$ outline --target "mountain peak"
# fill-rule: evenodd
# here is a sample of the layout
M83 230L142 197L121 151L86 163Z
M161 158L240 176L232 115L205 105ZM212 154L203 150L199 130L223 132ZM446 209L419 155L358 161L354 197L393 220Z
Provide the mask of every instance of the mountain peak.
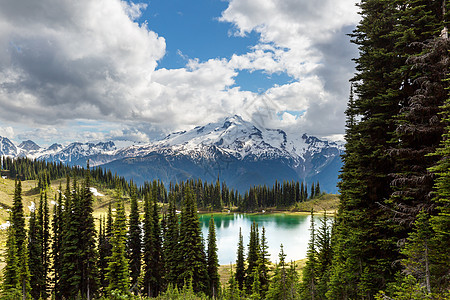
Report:
M40 149L41 149L41 147L31 140L27 140L25 141L21 141L23 142L19 145L19 149L20 148L26 151L36 151Z

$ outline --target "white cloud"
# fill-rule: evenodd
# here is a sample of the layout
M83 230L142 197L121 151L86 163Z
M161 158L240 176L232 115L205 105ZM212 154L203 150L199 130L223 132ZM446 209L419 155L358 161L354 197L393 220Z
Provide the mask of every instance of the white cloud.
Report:
M14 130L12 127L8 126L9 127L0 127L0 136L2 137L6 137L10 139L14 138L15 135Z
M220 21L233 23L237 34L243 36L253 31L260 33L261 37L260 42L249 53L231 58L230 65L237 69L262 70L268 73L285 72L299 81L270 89L265 93L281 110L307 110L304 114L295 120L288 118L270 118L267 123L271 126L321 135L342 134L344 129L344 112L348 96L348 82L355 70L351 58L356 57L356 47L351 45L346 34L350 33L359 19L355 0L230 0L228 8L224 11Z
M353 70L350 59L355 50L349 47L345 35L358 20L353 0L230 0L228 8L222 13L221 21L232 23L240 36L255 30L261 35L260 42L244 54L204 61L188 60L185 69L156 69L158 62L165 56L165 39L150 29L146 23L140 25L136 22L147 5L129 3L117 0L80 1L58 0L0 0L0 109L0 119L11 124L27 124L35 129L22 132L21 137L32 134L44 140L87 140L104 139L145 141L162 133L214 121L229 114L240 114L251 120L265 109L269 98L274 112L289 110L307 111L304 115L294 120L288 116L281 119L271 118L266 123L273 127L301 129L313 133L330 135L343 132L343 116L349 79ZM241 70L255 71L260 70L268 74L285 72L297 81L272 88L262 95L252 93L235 86L235 78ZM96 120L90 128L70 133L70 128L80 120ZM49 130L55 126L61 128L56 132Z

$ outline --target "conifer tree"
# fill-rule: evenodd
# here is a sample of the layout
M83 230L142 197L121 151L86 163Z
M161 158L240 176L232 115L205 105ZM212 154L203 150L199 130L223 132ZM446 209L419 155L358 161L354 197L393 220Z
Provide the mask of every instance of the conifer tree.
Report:
M98 287L98 275L97 264L98 255L96 245L96 238L97 234L93 214L93 196L90 187L90 174L89 163L88 161L85 173L84 185L80 194L79 208L81 220L79 229L80 237L80 245L81 273L81 282L80 291L82 296L89 300L96 294Z
M15 292L18 293L19 284L18 275L18 255L15 240L14 228L11 225L7 230L7 237L5 253L5 266L3 269L2 292L2 296L6 298L7 295L11 295Z
M266 299L271 300L283 299L290 300L299 299L298 290L296 285L298 278L294 265L293 265L288 269L285 260L286 256L283 249L283 245L281 245L279 256L279 262L277 265L272 279L267 293ZM306 298L299 298L302 299L308 299Z
M24 217L22 198L22 188L20 180L15 180L15 190L14 195L12 212L11 219L11 226L13 226L15 230L14 230L16 245L19 254L21 253L23 248L25 248L26 240L25 218Z
M49 263L50 265L49 256L50 239L49 218L48 203L47 194L46 190L41 192L41 197L39 205L37 218L39 234L40 244L41 242L39 256L41 260L42 268L42 273L41 275L42 279L41 294L44 299L48 297L48 291L47 293L48 285L47 280L49 269ZM31 254L29 255L30 259L32 259ZM32 269L30 266L30 270Z
M218 261L217 250L215 228L214 219L212 215L209 223L208 240L207 261L207 265L209 284L209 295L214 298L218 297L219 290L220 280L218 272L219 263Z
M228 286L224 294L224 298L227 299L232 300L236 300L241 299L240 290L237 283L235 274L234 273L231 264L230 269L230 278L228 282Z
M167 228L164 240L164 250L166 278L166 282L176 285L178 276L179 265L182 263L180 259L179 260L180 250L178 246L179 238L178 217L176 213L174 194L171 192L169 195L169 203L167 221Z
M323 217L321 220L321 225L317 233L315 240L316 240L317 264L317 295L319 299L325 299L325 294L328 288L327 287L328 283L332 256L331 241L331 232L326 211L324 211Z
M22 294L22 298L23 300L30 299L30 293L31 289L30 284L30 273L28 263L28 258L26 246L25 244L24 247L21 248L19 252L18 263L18 278L20 289Z
M256 266L258 265L259 255L260 250L259 249L259 237L258 232L257 225L254 221L251 226L249 242L248 247L247 264L246 275L247 273L246 282L246 289L250 292L252 288L253 279L252 275Z
M242 291L243 289L244 284L245 280L245 275L244 254L244 250L243 237L241 232L241 228L240 227L239 234L239 238L237 252L236 271L235 275L239 290Z
M109 260L107 272L108 284L109 282L108 290L109 296L114 292L123 295L128 295L130 282L129 279L129 269L128 260L126 256L126 219L123 199L121 195L120 189L118 185L116 193L116 213L113 227L114 231L111 242L112 246L112 254Z
M265 229L266 228L262 227L262 232L260 246L260 252L258 264L259 278L260 285L261 291L261 296L264 297L266 292L267 292L269 284L269 266L270 262L269 259L270 253L269 255L267 241L265 233Z
M397 267L390 262L398 258L392 227L385 226L388 216L379 204L391 196L390 177L394 170L395 163L389 153L396 126L394 117L399 113L403 81L396 75L404 61L395 48L396 41L390 34L395 30L396 22L395 11L397 7L392 1L370 0L363 0L360 4L362 19L352 35L352 41L359 46L359 57L355 60L358 73L352 80L356 94L347 111L346 151L343 157L344 165L341 174L341 181L339 185L341 197L337 226L336 251L334 252L332 272L327 297L334 299L357 298L369 298L385 285L387 281L392 281Z
M42 247L43 242L41 224L40 220L39 220L42 216L42 209L43 195L41 192L41 204L39 204L40 211L37 218L35 209L31 211L30 215L29 232L28 251L30 274L30 284L31 290L30 294L33 299L38 299L42 296L45 283L43 259L42 254L43 254Z
M70 180L68 177L65 195L66 198L65 205L63 234L61 252L61 273L60 280L56 294L61 296L62 298L71 299L76 298L80 291L81 279L82 276L80 267L81 263L79 254L80 240L80 232L79 232L81 220L80 207L80 197L76 179L73 180L72 190L71 191Z
M182 261L184 262L183 267L183 271L180 275L180 277L187 282L192 279L193 288L195 292L206 292L208 284L206 261L206 256L203 243L196 205L192 192L189 186L186 186L184 192L184 206L182 212L180 228L180 247L184 250Z
M52 231L53 235L52 240L52 246L53 268L53 277L54 275L53 284L53 292L56 298L60 296L57 293L61 274L62 270L61 265L61 253L62 249L63 229L63 208L62 186L60 183L58 193L58 198L55 194L55 203L52 222Z
M159 221L159 217L157 203L157 195L154 188L152 194L147 194L145 198L144 217L144 280L143 284L144 288L144 293L150 297L156 297L161 292L162 286L162 272L163 268L162 261L162 248L161 229Z
M301 294L303 299L315 299L317 294L318 265L317 261L316 240L316 235L314 225L314 219L313 210L311 210L311 214L310 221L311 219L310 232L310 240L308 244L307 257L307 261L305 266L303 270L302 287L302 292Z
M142 250L141 235L141 231L139 217L139 211L136 192L136 187L132 185L131 192L131 207L129 225L129 230L127 246L127 250L129 262L131 281L132 290L138 290L138 282L140 274L141 268L141 258Z
M446 277L450 268L450 260L448 252L450 248L450 239L448 238L450 234L450 147L450 96L442 108L442 121L446 125L445 132L442 137L442 141L440 146L436 151L434 155L440 156L440 160L429 170L436 174L435 185L435 196L432 201L436 206L434 213L430 218L430 224L434 232L434 241L436 245L437 259L435 259L435 264L432 271L435 278L435 291L442 291L449 290L450 284ZM450 81L447 77L446 81Z

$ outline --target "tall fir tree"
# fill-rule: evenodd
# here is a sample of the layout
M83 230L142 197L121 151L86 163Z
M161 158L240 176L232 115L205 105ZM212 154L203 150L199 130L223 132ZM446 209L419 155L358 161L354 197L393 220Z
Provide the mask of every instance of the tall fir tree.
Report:
M247 262L246 275L247 273L246 280L246 289L249 293L251 291L253 282L253 276L250 276L253 274L254 270L258 264L259 256L260 252L259 245L259 241L258 226L254 221L251 227L248 247Z
M303 299L311 299L313 300L317 298L318 264L317 260L316 239L316 235L314 221L314 215L313 210L311 210L310 223L310 239L308 244L306 265L303 269L302 285L301 290L301 294Z
M194 196L190 187L186 185L184 192L184 204L181 215L180 234L180 248L184 250L182 260L184 262L182 271L180 275L183 281L188 282L192 279L193 288L195 292L207 292L208 280L206 261L206 256L197 212L196 201L194 200Z
M150 297L156 297L162 291L162 272L163 268L162 263L162 248L161 229L159 221L159 217L157 203L157 199L156 188L150 193L146 194L144 210L144 242L143 240L144 248L143 252L144 264L144 280L143 282L144 294Z
M112 246L112 254L109 260L107 272L108 284L108 294L111 295L115 293L122 295L129 295L130 280L129 267L126 251L126 242L127 222L125 212L124 203L119 186L116 187L116 212L113 226L114 230L111 242Z
M129 261L132 291L138 291L139 289L138 284L141 271L141 257L142 253L141 230L139 216L139 210L136 192L136 187L132 185L131 192L131 202L129 222L128 240L127 245L127 250Z
M79 248L80 244L80 234L79 230L81 221L80 206L80 197L76 179L74 177L72 188L68 176L65 194L64 219L62 244L61 249L61 274L56 295L60 295L61 298L70 299L77 297L80 292L81 276L82 276L80 267L80 252Z
M43 252L42 245L43 240L41 223L39 219L42 217L42 210L43 194L41 193L41 200L39 205L40 211L36 217L36 209L33 209L30 213L29 232L28 251L30 274L30 284L31 290L30 294L33 299L39 299L43 294L43 289L45 285L44 269L42 253Z
M53 262L52 268L53 276L53 294L59 298L60 296L58 293L59 289L58 287L62 271L61 264L62 238L63 240L63 208L62 186L60 183L58 192L58 196L55 195L55 202L52 221L52 245L51 249Z
M174 193L171 192L169 195L169 203L167 219L167 227L164 239L164 246L163 248L165 253L164 255L165 259L164 264L165 262L166 281L175 285L177 285L178 271L180 267L181 261L179 257L181 253L181 249L179 249L179 220L176 211Z
M299 296L297 284L298 280L298 274L293 263L289 268L285 261L286 256L283 249L283 244L280 248L279 258L279 262L276 266L273 277L272 279L265 299L270 300L284 299L288 300L301 299L308 299L306 298L300 298Z
M262 227L262 231L260 245L260 252L258 264L259 278L260 285L261 291L261 297L264 297L268 289L269 285L269 267L270 263L269 258L270 254L268 251L268 242L266 238L265 229L266 228Z
M240 291L243 291L245 279L245 269L244 248L242 232L240 227L239 234L239 238L237 252L236 268L236 272L235 275L237 284Z
M81 277L81 284L80 289L82 297L84 297L89 300L97 293L98 287L98 271L96 263L98 258L98 255L96 245L96 240L97 234L95 226L95 221L93 215L93 195L91 191L91 183L89 162L88 160L85 172L84 184L80 194L80 198L79 205L81 206L79 210L81 219L79 231L80 235L80 241Z
M12 294L18 296L19 292L18 267L18 260L17 245L16 247L14 228L10 225L7 230L7 234L6 247L4 255L4 259L5 265L3 269L2 284L2 297L7 297Z
M217 298L219 294L220 279L218 271L219 263L218 261L216 237L214 219L212 215L209 224L208 239L207 260L207 267L209 283L208 289L209 288L208 294L213 298Z
M346 151L343 157L344 165L340 176L341 180L339 185L341 197L337 226L336 250L333 260L332 272L327 297L335 299L358 298L370 298L389 281L393 280L397 268L391 264L392 260L398 259L393 229L387 226L388 213L381 208L380 203L389 198L391 194L389 175L394 172L394 162L389 153L396 126L395 119L398 114L402 97L402 81L396 73L405 61L395 48L395 40L391 33L395 30L396 22L395 11L397 7L392 1L374 0L362 0L359 5L362 18L352 35L352 42L359 46L359 57L355 59L357 72L353 80L356 97L352 97L347 110Z

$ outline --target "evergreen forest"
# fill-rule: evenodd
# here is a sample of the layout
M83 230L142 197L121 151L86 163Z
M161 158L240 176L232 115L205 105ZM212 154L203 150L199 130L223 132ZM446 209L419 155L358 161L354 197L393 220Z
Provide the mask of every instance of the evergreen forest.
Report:
M318 229L312 212L306 265L300 270L286 260L282 244L275 266L268 260L265 228L252 224L248 245L244 245L241 233L236 247L237 259L226 284L221 284L218 272L217 244L212 216L207 237L203 237L199 228L198 209L213 211L228 209L245 212L256 211L269 207L286 208L321 195L320 183L278 182L271 187L255 186L242 195L219 182L210 183L194 180L172 184L167 188L159 180L139 186L100 168L87 169L24 159L2 158L2 169L12 178L17 178L6 243L1 294L2 299L340 299L450 299L450 95L450 42L448 35L450 4L445 0L362 0L358 3L362 20L350 36L360 51L355 60L356 74L350 81L351 88L346 113L346 144L339 184L340 204L335 216L325 214ZM93 218L91 185L94 180L97 185L115 189L115 202L108 207L108 213L99 220ZM41 201L26 221L22 201L21 180L38 179L41 192ZM49 211L47 188L51 180L65 177L66 184L58 189L53 212ZM130 214L125 214L124 196L130 197Z

